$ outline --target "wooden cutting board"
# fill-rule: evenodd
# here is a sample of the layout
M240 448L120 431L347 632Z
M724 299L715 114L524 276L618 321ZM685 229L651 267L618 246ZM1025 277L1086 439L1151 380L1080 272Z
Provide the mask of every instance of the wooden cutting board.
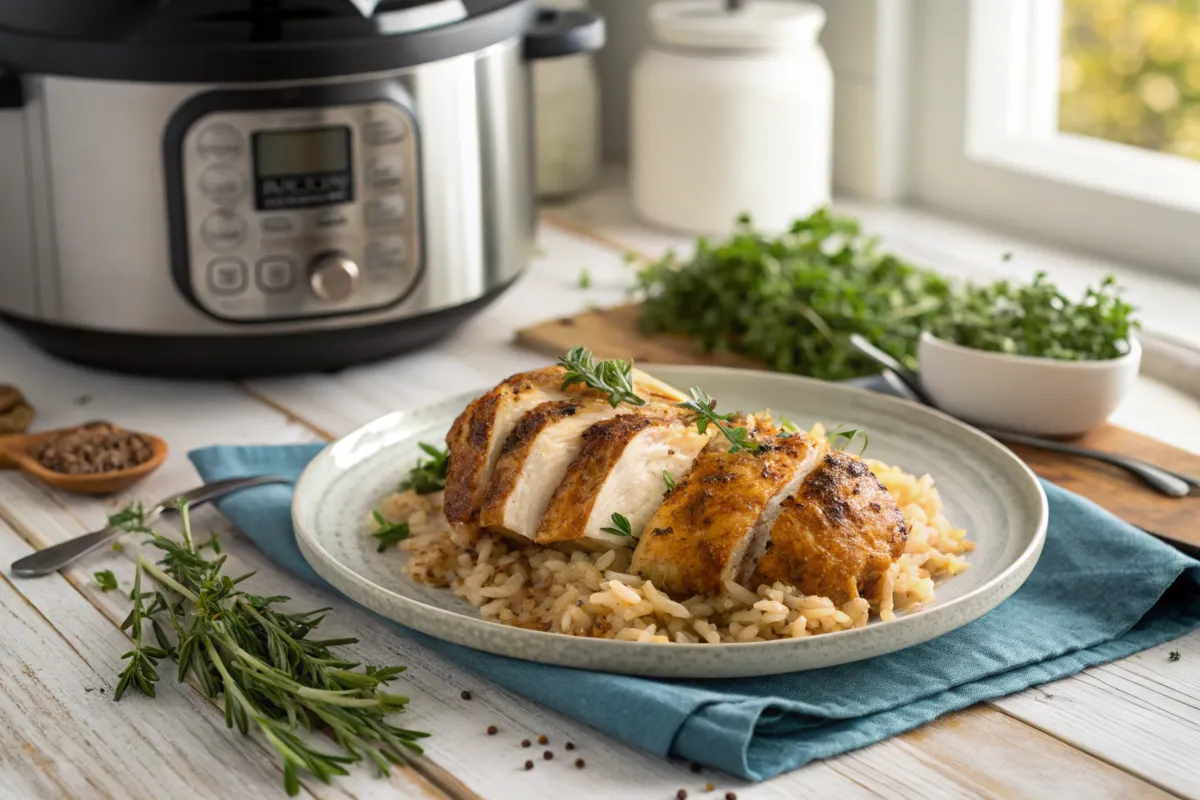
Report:
M1200 551L1200 497L1175 499L1162 496L1122 470L1094 461L1017 445L1012 448L1036 473L1069 490L1092 500L1121 518L1193 552ZM686 338L670 335L642 335L637 328L637 304L595 310L546 322L517 331L518 343L549 356L558 356L577 344L590 348L599 359L620 358L650 363L719 365L763 369L761 361L735 354L697 354ZM1200 477L1200 456L1117 426L1105 424L1074 441L1081 446L1133 456L1169 469Z

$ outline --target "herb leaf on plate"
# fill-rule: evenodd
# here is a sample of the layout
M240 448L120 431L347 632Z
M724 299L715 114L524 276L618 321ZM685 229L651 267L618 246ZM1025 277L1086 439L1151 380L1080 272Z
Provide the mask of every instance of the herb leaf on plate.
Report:
M418 446L431 458L427 459L419 459L411 470L407 479L400 483L400 491L412 490L419 494L425 494L440 491L445 488L449 465L449 449L440 449L434 445L422 442Z
M378 527L371 535L379 540L377 552L382 553L389 547L408 538L410 534L409 522L392 523L379 511L377 510L371 513Z
M589 349L579 346L570 349L557 363L566 370L561 388L565 390L572 385L581 383L606 395L611 406L615 408L623 402L635 406L645 406L647 401L636 394L633 387L632 370L632 362L617 359L605 360L597 362Z
M611 515L612 525L599 529L603 532L609 533L614 535L633 538L633 534L631 524L627 517L619 513L614 513Z
M716 403L701 387L692 387L690 391L691 399L677 405L694 413L693 418L698 431L703 434L711 422L731 444L730 452L746 451L757 452L762 448L750 435L746 427L734 427L728 424L733 418L733 413L717 414L715 410Z

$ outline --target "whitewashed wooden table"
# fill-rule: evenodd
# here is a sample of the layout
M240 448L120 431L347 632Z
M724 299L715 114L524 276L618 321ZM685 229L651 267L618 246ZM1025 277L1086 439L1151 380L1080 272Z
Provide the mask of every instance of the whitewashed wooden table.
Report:
M670 798L685 787L691 797L719 797L731 789L742 798L970 797L1200 797L1200 634L939 720L915 732L756 785L662 760L517 697L406 640L349 601L314 590L281 571L212 509L196 513L198 527L217 531L234 569L258 569L257 591L290 595L297 607L332 606L331 635L357 635L356 655L368 662L408 664L403 691L414 698L404 725L432 732L426 756L383 780L364 767L329 786L306 777L300 796L326 798ZM587 202L548 213L540 231L541 255L519 285L443 343L421 352L336 374L233 383L169 382L102 373L51 360L0 328L0 382L19 385L37 408L39 429L103 418L164 436L173 450L166 464L128 496L95 501L59 494L11 472L0 474L0 565L102 525L108 513L134 499L153 500L198 483L185 455L192 448L213 444L313 442L337 435L381 414L482 385L544 361L511 345L512 330L530 321L621 300L630 279L622 248L656 246L662 241L623 223L609 226ZM0 580L0 798L87 798L282 797L280 765L268 745L226 730L222 712L191 686L161 680L157 701L132 694L115 704L111 694L129 641L117 628L126 611L136 545L129 536L122 551L105 550L61 575L33 580ZM1166 388L1146 383L1121 413L1124 425L1146 420L1145 431L1200 421L1200 405ZM546 733L559 757L526 773L520 739ZM123 592L100 593L91 573L113 569ZM591 275L592 289L577 286L583 268ZM570 759L561 747L568 739L578 747ZM586 770L571 765L575 755L586 758ZM708 780L718 786L716 795L703 792Z

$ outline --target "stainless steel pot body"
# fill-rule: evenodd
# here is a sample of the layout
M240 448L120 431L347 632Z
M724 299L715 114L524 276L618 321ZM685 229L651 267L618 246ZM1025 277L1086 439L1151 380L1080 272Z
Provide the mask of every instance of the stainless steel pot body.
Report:
M0 110L0 311L13 320L82 331L167 337L259 337L351 329L395 322L470 303L511 282L526 265L533 247L535 209L528 70L520 38L467 54L391 72L289 82L220 84L155 83L31 75L22 77L23 104ZM254 163L259 133L332 128L348 131L351 201L328 206L261 208L263 192L271 192ZM285 185L284 192L324 191L326 185Z

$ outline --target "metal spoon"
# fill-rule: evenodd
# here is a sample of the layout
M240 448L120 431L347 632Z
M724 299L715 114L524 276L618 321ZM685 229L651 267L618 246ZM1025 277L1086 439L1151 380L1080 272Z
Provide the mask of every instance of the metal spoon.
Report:
M14 562L11 567L11 575L18 577L35 577L49 574L67 566L83 556L101 547L121 535L124 531L118 527L110 525L104 528L49 547ZM239 490L265 484L290 483L290 479L279 476L257 476L216 481L181 494L176 494L159 502L145 513L144 522L149 523L166 511L174 509L176 503L180 501L186 502L192 507L214 500Z
M998 439L1107 463L1127 471L1164 495L1177 498L1200 495L1200 479L1172 472L1137 459L1082 447L1039 437L980 426L976 426L980 430ZM923 388L917 375L903 367L898 361L872 344L859 334L852 334L849 338L850 343L861 353L881 366L887 373L891 373L913 399L934 408L938 407Z

